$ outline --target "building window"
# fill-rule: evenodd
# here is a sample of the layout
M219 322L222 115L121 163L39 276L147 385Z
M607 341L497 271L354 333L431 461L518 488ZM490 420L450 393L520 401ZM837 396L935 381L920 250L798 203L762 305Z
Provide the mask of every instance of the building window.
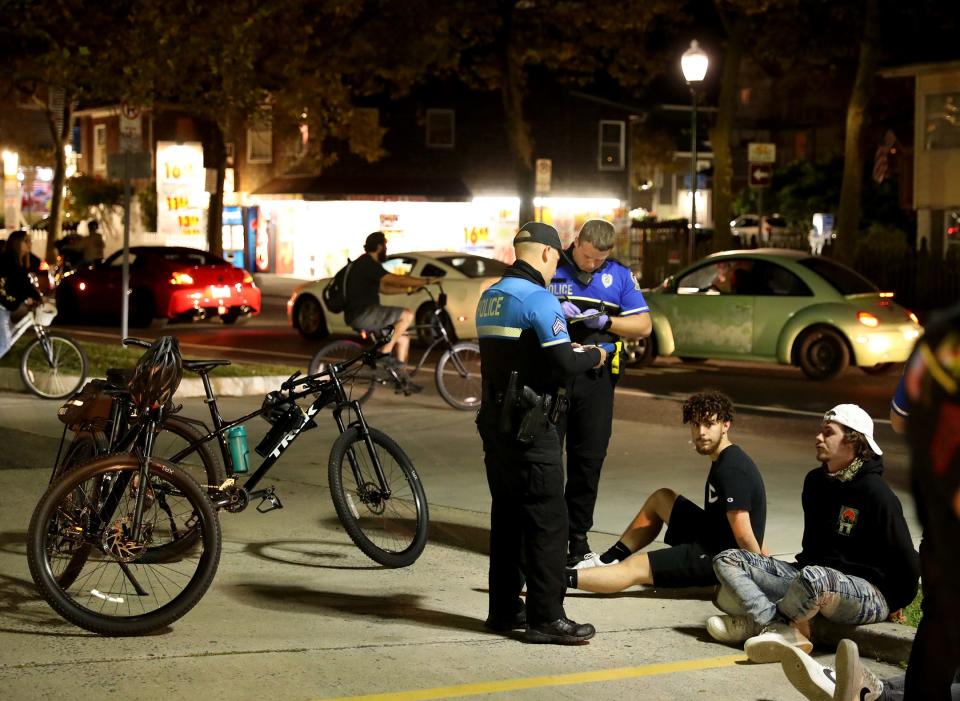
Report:
M662 171L658 173L660 184L658 195L658 202L660 207L667 207L675 205L675 181L676 177L674 173Z
M427 109L426 114L426 146L432 148L452 148L455 144L455 110L441 109Z
M95 124L93 130L93 165L94 171L105 171L107 166L107 153L106 130L107 128L105 124Z
M924 119L925 129L924 142L926 150L960 149L960 92L926 95L924 101Z
M263 164L272 163L273 155L272 123L269 117L261 117L255 119L247 131L247 162L253 164Z
M624 170L625 141L625 122L601 120L599 124L599 170Z

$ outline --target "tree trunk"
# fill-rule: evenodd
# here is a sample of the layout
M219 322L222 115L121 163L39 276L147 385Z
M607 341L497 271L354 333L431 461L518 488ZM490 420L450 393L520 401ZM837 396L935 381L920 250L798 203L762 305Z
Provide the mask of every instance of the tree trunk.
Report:
M852 262L856 254L861 214L861 195L864 175L861 139L867 108L873 92L880 51L880 36L878 0L867 0L865 22L860 44L858 68L848 105L844 152L844 167L838 214L837 257L845 262Z
M733 172L731 150L731 137L738 103L739 73L746 27L745 19L739 18L733 24L728 34L723 59L723 67L717 116L714 126L709 130L713 156L712 206L713 210L713 251L728 250L732 244L730 225L733 193L732 188Z
M224 132L219 124L213 121L212 126L211 151L212 165L216 172L216 186L210 197L207 222L208 226L207 236L208 240L208 249L211 254L222 257L223 252L222 215L224 195L224 186L226 166L226 150L224 142Z
M61 236L64 211L64 195L66 176L66 161L65 146L69 141L72 119L72 110L71 97L66 94L64 101L62 121L58 130L57 116L50 108L45 111L54 146L54 171L52 185L52 192L44 258L50 265L56 261L56 251L54 244Z
M514 160L517 193L520 199L519 214L519 225L535 219L533 203L534 185L534 175L532 159L533 146L529 126L525 118L523 104L525 82L524 69L520 56L520 48L516 46L517 38L514 34L513 15L516 4L514 0L506 0L500 3L501 26L499 40L501 55L501 70L502 74L501 95L509 148Z

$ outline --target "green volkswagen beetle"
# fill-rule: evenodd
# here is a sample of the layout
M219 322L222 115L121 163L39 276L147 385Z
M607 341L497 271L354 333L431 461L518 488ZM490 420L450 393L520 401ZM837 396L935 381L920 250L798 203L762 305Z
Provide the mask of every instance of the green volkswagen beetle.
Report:
M653 333L637 350L637 360L644 365L659 356L674 356L690 362L711 359L729 359L798 365L808 377L818 380L832 379L852 363L869 373L882 372L892 364L905 361L922 329L915 315L894 302L892 293L882 292L862 275L830 259L785 249L760 249L715 253L664 280L659 287L644 292L652 313Z

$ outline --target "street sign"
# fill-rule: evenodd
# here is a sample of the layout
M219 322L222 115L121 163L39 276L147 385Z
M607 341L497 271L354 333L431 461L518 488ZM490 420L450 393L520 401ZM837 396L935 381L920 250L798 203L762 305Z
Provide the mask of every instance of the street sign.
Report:
M152 162L151 155L147 152L126 152L107 155L107 177L114 180L133 179L150 179L152 175Z
M771 164L775 162L776 158L776 145L772 143L748 143L748 162L753 163L766 163Z
M546 194L550 192L551 187L552 159L537 159L535 171L536 173L536 194Z
M757 188L769 186L772 178L772 165L767 163L749 163L749 186Z

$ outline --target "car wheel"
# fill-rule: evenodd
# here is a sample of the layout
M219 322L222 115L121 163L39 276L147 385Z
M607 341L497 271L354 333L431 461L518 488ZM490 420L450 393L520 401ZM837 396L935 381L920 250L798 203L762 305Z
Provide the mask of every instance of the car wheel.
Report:
M839 333L829 328L820 327L807 330L799 340L797 359L800 367L807 377L814 380L829 380L839 375L847 366L849 362L849 352L846 342Z
M869 375L882 375L888 373L893 367L895 363L888 362L886 363L880 363L873 366L861 366L860 369L865 373Z
M129 314L129 324L134 327L141 328L147 328L153 326L155 317L155 305L151 294L145 290L136 290L130 295Z
M299 297L296 303L293 314L294 324L302 336L307 339L322 339L329 335L323 309L319 301L311 295L306 294Z
M439 336L432 326L435 307L433 303L427 302L418 309L415 316L416 332L418 341L425 344L429 344ZM445 309L440 318L452 341L456 342L457 339L450 316L448 315Z
M57 325L77 321L79 317L79 306L75 291L70 286L60 286L57 291L56 296L57 314L55 318Z
M650 336L636 339L635 343L633 356L634 362L637 366L647 366L652 365L658 355L656 340L652 333Z

